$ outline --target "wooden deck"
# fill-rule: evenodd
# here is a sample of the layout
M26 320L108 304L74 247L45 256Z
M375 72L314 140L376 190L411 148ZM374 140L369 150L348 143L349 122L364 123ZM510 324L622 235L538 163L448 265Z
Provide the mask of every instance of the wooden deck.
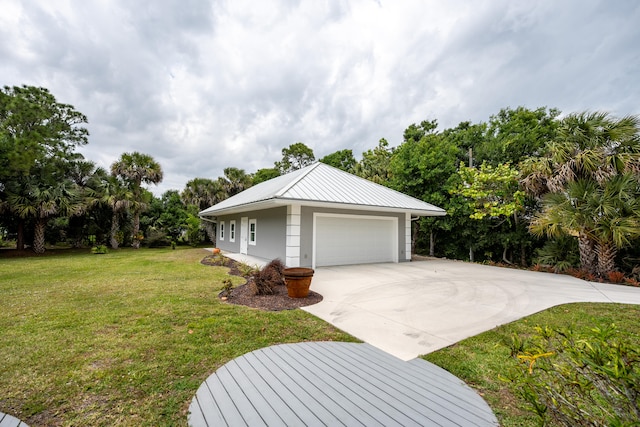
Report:
M465 426L498 426L495 415L481 397L459 379L442 369L419 358L405 362L367 344L332 342L309 342L273 346L248 353L229 362L220 368L201 385L191 403L188 422L191 427L234 426Z
M7 414L0 412L0 427L29 427L28 425L16 418Z

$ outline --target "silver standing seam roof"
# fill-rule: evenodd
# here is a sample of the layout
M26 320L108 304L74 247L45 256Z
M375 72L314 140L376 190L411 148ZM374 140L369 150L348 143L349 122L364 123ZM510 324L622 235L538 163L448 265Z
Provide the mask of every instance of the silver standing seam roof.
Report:
M325 164L318 162L303 168L261 183L249 188L238 194L200 212L199 216L215 216L298 203L302 205L391 212L403 211L418 216L442 216L447 213L441 208Z

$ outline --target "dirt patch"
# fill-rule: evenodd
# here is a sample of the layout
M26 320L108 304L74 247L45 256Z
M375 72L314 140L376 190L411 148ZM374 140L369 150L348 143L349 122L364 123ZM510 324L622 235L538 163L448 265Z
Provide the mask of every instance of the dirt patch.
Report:
M249 287L246 283L232 289L231 295L226 298L225 302L270 311L277 311L294 309L315 304L323 300L323 296L311 290L306 298L290 298L287 293L286 286L276 286L272 295L252 295ZM229 258L211 255L208 255L200 262L205 265L218 266L223 266L230 269L229 274L245 278L241 272L240 263Z

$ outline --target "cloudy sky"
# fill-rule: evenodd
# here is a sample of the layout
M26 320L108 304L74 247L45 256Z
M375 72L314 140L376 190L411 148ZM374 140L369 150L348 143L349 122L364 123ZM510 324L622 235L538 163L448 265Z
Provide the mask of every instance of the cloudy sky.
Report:
M358 157L384 137L394 146L402 142L402 132L409 124L437 118L441 129L455 126L462 121L482 122L504 107L557 107L565 113L586 110L605 110L617 115L640 114L640 1L540 0L442 1L430 0L307 0L211 0L0 0L0 84L11 86L24 84L47 87L60 102L72 104L89 118L90 142L81 152L99 166L107 167L124 152L137 151L152 155L164 168L165 181L153 190L158 195L170 188L181 190L189 179L196 177L218 178L226 166L240 167L251 173L281 159L281 149L301 140L313 149L317 158L347 147Z

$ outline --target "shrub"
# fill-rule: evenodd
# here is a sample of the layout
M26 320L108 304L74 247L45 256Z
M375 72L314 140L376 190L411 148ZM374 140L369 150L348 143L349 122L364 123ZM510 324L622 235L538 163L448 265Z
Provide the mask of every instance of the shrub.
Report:
M92 247L91 252L94 254L106 254L108 253L108 249L106 245L97 245Z
M223 266L227 266L230 262L229 258L224 257L220 252L218 252L212 256L212 261L214 265Z
M555 272L564 272L572 267L580 265L580 261L577 242L577 239L567 236L564 236L545 242L544 246L536 250L535 263L553 267Z
M254 273L252 279L250 282L250 287L254 290L256 295L269 295L274 293L276 286L284 285L284 278L283 274L285 266L279 259L275 259L260 270Z
M616 271L612 271L607 274L608 280L612 283L622 283L626 275L622 272Z
M528 409L537 415L541 425L554 424L566 426L593 426L608 425L621 426L634 425L640 417L640 351L617 336L615 324L603 329L594 328L580 335L570 330L555 330L538 327L535 335L524 340L515 336L512 341L512 355L521 362L519 367L509 372L508 378L515 386L515 390L529 405Z
M231 294L233 287L231 279L227 279L229 278L223 280L223 286L220 295L222 297L228 298Z
M146 245L150 248L165 247L170 246L171 243L166 233L153 227L150 227L147 232Z

